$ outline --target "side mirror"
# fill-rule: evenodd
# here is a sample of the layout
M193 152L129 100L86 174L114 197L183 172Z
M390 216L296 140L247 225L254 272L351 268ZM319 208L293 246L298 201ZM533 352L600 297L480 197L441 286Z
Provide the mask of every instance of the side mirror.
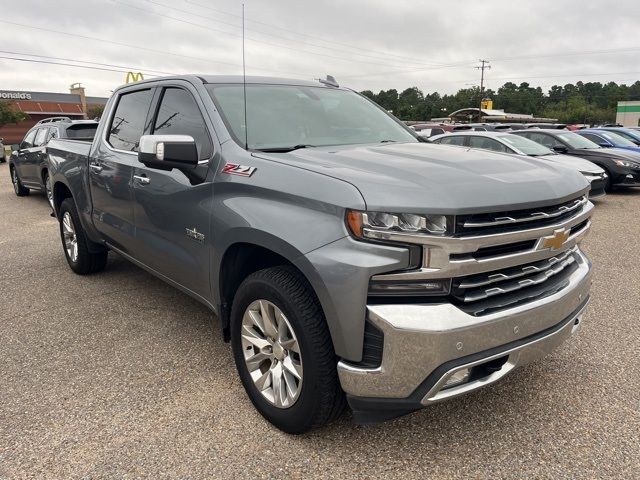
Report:
M18 152L20 149L20 145L18 144L14 144L10 146L12 153Z
M562 145L557 145L553 147L553 150L557 153L566 153L568 152L568 148L566 146Z
M148 167L163 170L169 171L175 168L180 169L190 169L195 168L198 164L199 159L196 145L193 137L186 135L145 135L140 138L138 157L139 161Z

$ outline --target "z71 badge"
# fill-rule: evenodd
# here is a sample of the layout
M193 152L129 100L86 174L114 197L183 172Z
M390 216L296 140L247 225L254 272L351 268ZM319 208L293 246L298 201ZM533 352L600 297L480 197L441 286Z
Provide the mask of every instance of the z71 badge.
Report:
M258 169L255 167L238 165L233 163L226 163L221 173L223 173L242 176L249 177Z

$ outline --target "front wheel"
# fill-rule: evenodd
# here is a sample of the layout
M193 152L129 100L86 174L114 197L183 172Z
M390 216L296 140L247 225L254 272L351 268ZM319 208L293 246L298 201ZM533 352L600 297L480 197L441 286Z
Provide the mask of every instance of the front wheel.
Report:
M292 267L283 266L261 270L247 277L240 286L234 298L231 316L231 340L236 364L242 383L253 404L264 417L278 428L288 433L298 434L323 425L338 417L345 407L344 395L340 387L336 367L337 361L322 309L314 293L305 278Z
M74 203L71 198L67 198L62 203L60 207L60 233L65 256L70 267L75 273L83 275L103 270L106 264L108 254L107 250L100 250L92 252L89 247L91 242L87 238L83 229Z
M22 185L20 179L16 170L15 166L11 165L10 169L10 173L12 182L16 196L25 196L29 195L30 190Z

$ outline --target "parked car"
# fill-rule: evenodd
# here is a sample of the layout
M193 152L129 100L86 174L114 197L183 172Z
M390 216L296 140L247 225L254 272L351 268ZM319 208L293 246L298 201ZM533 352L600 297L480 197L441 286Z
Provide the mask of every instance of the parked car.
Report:
M607 181L606 190L610 191L613 187L633 187L640 186L640 154L626 150L615 148L604 148L575 132L554 130L523 130L512 133L522 136L554 150L559 153L581 157L594 163L604 169L607 174Z
M589 297L590 263L578 246L590 228L593 205L586 197L589 186L583 176L553 164L420 142L413 132L367 98L333 83L251 77L180 76L142 81L117 87L107 104L92 144L56 138L48 146L55 212L59 220L62 249L71 270L82 275L103 270L111 249L201 301L216 313L225 338L231 341L239 376L250 399L264 417L286 432L299 433L332 420L341 412L346 397L358 423L392 418L496 382L515 367L543 356L578 329Z
M598 130L611 132L623 137L635 144L635 145L640 146L640 131L632 127L600 127L594 130Z
M53 209L53 199L47 162L46 147L50 140L54 138L66 138L78 141L89 142L93 139L98 123L94 121L80 120L72 120L67 117L51 117L40 121L27 132L22 142L12 146L12 152L9 162L9 169L16 196L27 196L30 190L44 191L50 204Z
M5 148L4 144L4 140L1 136L0 139L0 163L6 163Z
M618 133L602 129L586 129L575 132L604 148L618 148L636 152L640 152L640 146L628 139Z
M419 124L421 125L415 125L410 128L415 130L418 136L425 138L429 138L435 135L439 135L445 133L445 130L441 126L437 125Z
M432 143L450 144L512 154L529 156L544 161L554 162L582 173L592 186L588 195L592 198L604 195L607 176L604 170L593 163L578 157L560 154L531 140L505 132L455 132L451 134L436 136L431 139ZM463 139L462 144L459 139Z

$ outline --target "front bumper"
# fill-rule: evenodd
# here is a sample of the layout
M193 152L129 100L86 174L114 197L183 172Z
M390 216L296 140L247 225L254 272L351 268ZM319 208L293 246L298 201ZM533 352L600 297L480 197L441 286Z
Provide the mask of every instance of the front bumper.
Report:
M365 368L339 361L338 368L340 380L354 413L355 420L361 422L379 421L404 414L429 404L475 390L498 380L517 366L523 365L543 356L565 340L573 332L586 307L591 281L590 263L580 251L577 269L571 274L568 285L559 292L529 303L480 317L469 315L452 304L412 305L382 305L368 306L368 320L384 333L384 345L381 365L377 368ZM501 368L459 386L443 389L444 384L450 376L460 369L480 366L501 358Z
M640 170L634 170L629 170L626 174L618 176L613 186L624 187L636 187L640 186Z

